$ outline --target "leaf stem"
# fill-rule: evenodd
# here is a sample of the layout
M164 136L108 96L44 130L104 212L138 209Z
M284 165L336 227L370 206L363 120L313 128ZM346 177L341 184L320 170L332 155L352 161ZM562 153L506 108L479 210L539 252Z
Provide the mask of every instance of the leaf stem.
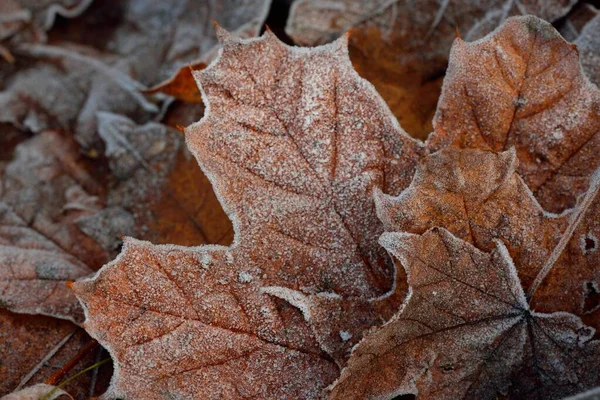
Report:
M580 205L574 210L569 222L568 226L557 245L536 277L530 288L528 295L529 303L535 294L535 293L558 259L571 239L576 228L578 227L590 206L593 202L600 190L600 167L592 175L590 179L590 187L584 197Z
M50 391L43 396L38 399L41 400L46 400L50 399L55 392L59 389L63 387L70 382L83 374L87 372L111 361L110 357L102 360L84 369L72 376L63 381Z
M90 352L99 346L96 340L92 339L82 348L78 353L53 375L47 379L45 383L50 385L54 385L62 379L70 370L74 368L77 363Z

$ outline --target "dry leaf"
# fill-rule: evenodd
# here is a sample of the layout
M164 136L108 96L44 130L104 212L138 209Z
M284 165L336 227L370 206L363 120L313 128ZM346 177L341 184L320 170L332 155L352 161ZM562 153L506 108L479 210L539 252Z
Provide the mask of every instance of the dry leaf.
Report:
M597 369L597 360L600 355L600 342L591 340L594 330L584 325L578 317L564 312L544 314L531 310L509 254L500 240L496 242L496 248L490 253L482 252L443 229L434 228L421 235L402 233L385 233L380 242L405 266L411 290L402 311L387 324L366 337L353 352L349 365L332 389L332 399L392 398L397 395L417 392L420 399L467 399L524 398L557 399L597 386L600 379Z
M352 28L351 45L351 55L356 68L360 74L374 84L399 120L404 129L416 137L425 138L431 130L431 119L434 113L439 94L442 76L447 65L449 51L458 29L465 40L470 41L478 39L495 28L511 15L532 14L550 21L560 18L567 13L575 1L526 2L486 1L450 1L442 0L417 2L380 0L367 2L354 0L334 0L325 2L316 0L300 0L293 3L286 31L298 44L309 45L327 43Z
M10 38L11 42L16 43L23 41L43 41L46 39L45 32L52 27L57 16L68 18L74 18L82 14L89 6L93 0L3 0L0 6L0 40L5 40Z
M587 77L594 83L600 87L600 45L597 39L600 35L600 11L589 5L595 15L582 29L580 34L573 42L578 46L582 67Z
M77 228L78 219L94 214L101 208L97 196L100 191L96 183L80 163L73 144L62 140L58 134L47 132L16 146L13 159L5 164L0 163L0 175L2 179L0 189L0 302L4 308L19 312L57 316L81 322L83 316L80 306L73 294L65 285L66 281L84 277L110 259L109 253Z
M483 251L491 251L495 246L495 240L501 239L511 255L524 288L529 287L556 245L568 225L569 214L559 216L545 212L533 197L525 184L514 170L519 166L514 149L497 154L485 151L448 148L422 159L410 186L397 197L377 193L376 200L378 214L388 232L405 232L421 234L433 227L442 227Z
M0 398L0 400L38 400L46 395L45 399L52 400L62 398L68 398L72 400L74 398L63 390L51 385L43 384L39 384L11 393ZM47 395L53 391L52 395L48 396Z
M407 232L421 234L432 227L442 227L483 251L491 251L498 239L502 240L512 259L523 287L529 289L561 240L567 240L567 244L549 275L538 291L532 306L538 311L551 312L558 310L570 312L582 318L590 326L599 330L597 289L600 285L600 275L597 271L600 255L598 239L600 232L597 217L600 213L600 199L596 199L593 190L587 196L589 203L581 202L580 208L558 215L547 213L542 209L515 170L518 164L514 149L498 154L476 150L449 148L429 156L421 161L411 185L397 197L378 194L376 198L378 213L388 232ZM574 233L568 229L570 224L576 224ZM593 181L593 189L599 184ZM397 290L403 287L400 281Z
M392 274L390 263L375 241L383 229L376 216L371 194L376 186L396 193L408 184L420 146L403 133L373 88L355 73L348 58L345 39L323 48L301 49L283 45L269 31L260 40L240 41L221 30L224 51L212 66L196 74L204 94L208 112L202 121L186 130L187 143L210 178L223 205L235 224L236 238L232 247L204 247L188 248L153 245L128 239L120 256L93 279L75 283L75 291L87 309L86 329L109 349L119 368L107 397L162 395L205 397L313 398L339 374L333 359L319 348L319 342L336 357L342 347L325 341L317 325L311 333L298 311L277 298L293 294L351 297L365 302L388 291ZM338 333L340 343L349 339L345 333L361 321L345 320Z
M502 151L515 146L519 160L519 173L544 208L549 211L558 212L574 205L577 197L586 191L590 175L600 164L596 149L600 144L600 91L583 76L579 63L577 47L564 41L551 25L533 17L521 17L508 20L501 28L481 41L470 43L457 39L451 53L450 64L434 121L435 130L429 141L429 148L436 149L452 144L456 146Z
M0 309L0 369L0 396L19 390L23 387L44 382L68 361L72 359L90 339L86 333L70 322L49 317L13 314L5 310ZM76 398L89 398L92 374L87 374L67 384L64 389L70 393ZM94 363L95 354L90 354L85 357L75 366L76 371ZM99 383L99 394L107 385L108 381Z

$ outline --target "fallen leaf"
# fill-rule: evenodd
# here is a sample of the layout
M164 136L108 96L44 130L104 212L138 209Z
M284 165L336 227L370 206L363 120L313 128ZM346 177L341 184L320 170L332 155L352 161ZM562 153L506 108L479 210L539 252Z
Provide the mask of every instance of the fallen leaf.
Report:
M406 232L420 234L434 227L443 227L459 238L468 242L483 251L492 251L498 238L502 240L515 264L519 277L525 289L530 286L567 227L570 214L557 215L544 212L516 171L518 164L514 148L505 152L497 153L468 149L463 150L451 147L428 156L420 161L411 185L396 197L375 193L378 214L388 232Z
M524 289L529 290L561 241L567 242L549 275L539 289L532 305L534 309L544 312L559 310L570 312L583 319L586 324L599 330L597 289L600 285L600 275L597 270L600 257L598 238L600 234L597 217L600 213L600 198L596 200L597 181L592 181L592 189L578 208L558 215L545 212L537 202L523 181L515 171L518 163L514 149L501 153L494 153L477 150L448 148L422 159L410 186L397 197L376 194L377 211L387 232L406 232L420 234L434 227L443 227L459 238L486 252L494 250L496 240L502 240L510 255Z
M591 4L581 2L583 3L577 3L562 22L557 22L557 29L566 41L573 42L578 38L586 24L598 15L599 11Z
M600 354L600 342L591 340L595 330L585 326L577 316L563 312L544 314L531 310L508 252L500 240L491 253L485 253L441 228L434 228L421 235L402 233L385 233L380 242L405 266L411 290L402 311L387 324L367 336L353 352L347 367L332 389L332 399L392 398L398 394L418 393L420 399L467 399L524 398L557 399L597 386L600 378L596 361Z
M380 97L351 67L345 38L331 45L314 49L300 49L282 44L269 31L260 39L242 41L219 29L223 47L221 55L209 68L195 73L204 95L207 111L203 120L185 130L187 143L210 180L236 231L235 240L231 247L210 246L190 248L162 246L127 239L120 257L103 268L93 279L76 282L73 288L87 310L85 328L109 350L118 367L107 397L173 396L200 397L318 398L321 389L333 381L339 372L333 358L320 348L320 344L335 357L344 352L316 324L306 325L297 309L276 298L283 292L311 296L326 293L365 302L389 291L393 269L376 241L383 228L377 219L371 194L374 186L396 193L407 185L422 147L401 130ZM349 333L360 320L341 321L338 330ZM350 338L344 333L337 340L346 341ZM361 339L358 331L353 340Z
M0 396L19 390L23 387L45 382L54 372L77 354L80 348L86 344L90 339L86 333L71 322L43 316L22 315L16 314L0 309L0 366ZM76 398L89 398L90 394L91 373L67 384L64 388ZM94 362L94 353L79 361L77 369L90 365ZM91 393L102 393L103 389L107 386L108 380L98 383L98 392Z
M186 68L180 68L173 77L143 92L148 94L161 93L171 96L179 100L190 103L198 104L202 104L202 98L192 73L193 70L200 70L205 68L206 64L202 62L191 64Z
M52 400L62 398L68 398L72 400L74 398L63 390L51 385L43 384L37 384L7 395L3 396L0 400L38 400L44 397L45 400ZM53 393L49 396L48 395L49 393Z
M2 181L0 188L0 301L4 307L17 312L36 313L61 317L81 322L83 316L77 300L64 283L86 276L110 259L110 254L77 228L77 219L96 213L100 208L99 199L95 196L100 190L96 183L78 161L78 156L74 149L74 144L63 141L57 134L49 132L24 142L16 147L13 159L5 164L0 163L0 174Z
M564 41L551 25L533 17L518 17L509 20L498 30L482 40L472 43L457 39L451 52L450 63L434 122L434 132L427 143L433 151L451 144L455 146L500 151L515 147L519 161L519 173L544 208L549 211L558 212L575 205L576 198L587 190L589 177L600 164L596 149L600 142L600 91L584 77L578 59L577 47Z
M3 0L0 6L0 41L10 39L12 44L24 41L44 41L46 38L45 32L49 30L53 25L57 16L68 18L74 18L82 14L94 0Z
M573 41L578 47L580 55L580 60L584 71L589 80L598 86L600 86L600 45L596 39L600 34L600 11L594 8L590 5L589 7L593 9L592 11L595 15L582 29L579 36Z
M291 8L286 31L297 43L304 45L322 44L334 39L352 28L350 50L355 67L360 74L374 84L403 126L411 135L423 139L431 132L431 120L434 114L443 75L447 65L449 51L458 29L465 40L472 41L480 38L497 27L511 15L532 14L552 22L565 15L576 1L529 2L519 3L495 0L482 3L478 1L449 1L445 0L422 2L378 0L367 2L352 0L336 0L324 2L316 0L300 0L294 2Z

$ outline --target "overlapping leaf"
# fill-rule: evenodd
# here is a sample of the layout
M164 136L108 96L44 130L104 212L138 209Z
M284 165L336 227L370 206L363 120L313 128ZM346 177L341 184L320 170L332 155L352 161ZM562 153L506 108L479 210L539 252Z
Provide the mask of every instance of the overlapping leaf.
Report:
M532 17L521 17L508 20L502 28L480 41L469 43L457 39L451 53L448 72L434 121L434 132L429 140L429 148L436 149L449 145L498 151L507 150L514 145L519 161L519 173L544 208L549 211L558 212L573 206L578 195L586 192L590 175L600 164L597 152L600 141L600 90L586 79L581 70L576 46L567 43L550 24Z
M544 314L531 310L509 254L500 240L496 242L496 248L490 253L482 252L443 229L434 228L421 235L402 233L385 233L380 242L405 266L411 290L402 312L384 326L365 338L354 351L345 370L332 391L332 399L392 398L398 394L418 393L420 399L494 399L502 395L508 398L558 399L597 386L600 378L596 361L600 354L600 342L591 340L595 330L584 325L578 317L564 312Z
M87 308L86 329L106 346L119 366L109 396L171 395L204 397L317 398L321 389L337 377L337 367L327 350L335 357L344 357L343 346L331 342L331 331L323 333L318 324L306 325L299 311L277 297L301 296L344 297L364 303L390 289L393 270L376 241L383 228L377 219L371 195L374 186L396 193L408 184L421 146L403 133L373 88L355 73L348 58L345 38L331 45L310 50L284 46L268 31L260 40L240 41L221 31L223 52L214 64L196 75L204 94L208 112L202 121L186 130L187 143L209 177L236 229L236 240L231 247L180 248L127 240L122 254L93 279L76 283L75 291ZM356 319L339 320L338 341L359 340L361 332L354 332L360 321Z
M548 21L556 20L567 13L575 1L516 2L503 0L482 2L469 0L457 1L438 0L432 1L380 0L367 2L354 0L335 0L331 1L302 0L293 2L286 31L298 44L311 45L328 42L352 28L351 49L352 59L359 73L375 85L405 129L416 137L425 138L431 130L431 119L435 111L443 74L448 62L448 54L458 28L465 41L477 40L497 27L510 16L526 14L536 15Z

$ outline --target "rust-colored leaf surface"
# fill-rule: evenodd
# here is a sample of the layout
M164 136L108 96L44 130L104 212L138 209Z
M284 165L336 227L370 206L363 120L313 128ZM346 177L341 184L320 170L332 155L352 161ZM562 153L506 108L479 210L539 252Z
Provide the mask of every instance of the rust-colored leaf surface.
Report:
M378 194L376 200L379 215L387 231L407 232L421 234L433 227L442 227L483 251L491 251L495 246L495 240L501 239L511 255L524 288L528 289L568 225L569 215L556 215L545 212L533 197L530 191L517 173L518 163L514 149L500 153L466 149L448 148L422 159L410 186L397 197Z
M355 73L348 57L346 39L315 49L287 47L268 32L258 40L242 41L219 29L223 46L221 56L208 68L194 73L202 90L208 112L200 122L186 129L186 141L212 183L236 230L232 247L209 246L192 248L153 245L128 239L120 256L91 279L75 283L74 289L87 310L86 329L110 351L119 368L107 397L160 398L170 396L209 398L317 398L321 390L335 379L339 371L334 359L346 355L342 344L333 342L331 331L319 328L328 313L305 322L301 313L279 298L292 302L288 296L337 296L366 302L389 291L393 274L391 263L376 242L383 228L376 215L371 193L376 186L396 194L407 185L422 147L401 130L374 89ZM363 332L353 326L363 324L358 317L338 322L335 341L358 340Z
M411 291L401 312L388 323L365 338L353 352L348 365L332 389L332 399L392 398L398 394L417 393L420 399L472 399L521 398L559 399L597 386L600 378L596 361L600 354L600 343L591 339L595 330L584 325L578 317L564 312L540 313L530 308L511 258L501 241L496 241L496 248L490 253L483 252L441 228L434 228L421 235L405 233L385 233L380 242L405 266Z
M597 152L600 140L600 90L586 79L579 64L577 47L564 41L551 25L533 17L518 17L508 21L497 31L480 41L469 44L458 38L451 52L450 64L434 121L434 131L428 145L434 150L450 144L455 146L500 151L515 147L519 161L519 173L540 203L548 211L558 212L575 205L577 196L587 191L589 176L600 164Z
M458 30L463 38L468 41L479 39L494 29L510 16L526 14L533 14L550 21L556 20L567 13L575 1L520 2L492 1L483 2L469 0L457 1L442 0L417 2L402 0L393 1L383 0L372 1L342 0L325 1L313 0L301 0L293 2L286 31L298 44L309 45L321 44L331 41L352 28L350 45L352 59L358 72L375 85L403 126L411 135L424 139L431 131L431 120L435 111L450 48Z

